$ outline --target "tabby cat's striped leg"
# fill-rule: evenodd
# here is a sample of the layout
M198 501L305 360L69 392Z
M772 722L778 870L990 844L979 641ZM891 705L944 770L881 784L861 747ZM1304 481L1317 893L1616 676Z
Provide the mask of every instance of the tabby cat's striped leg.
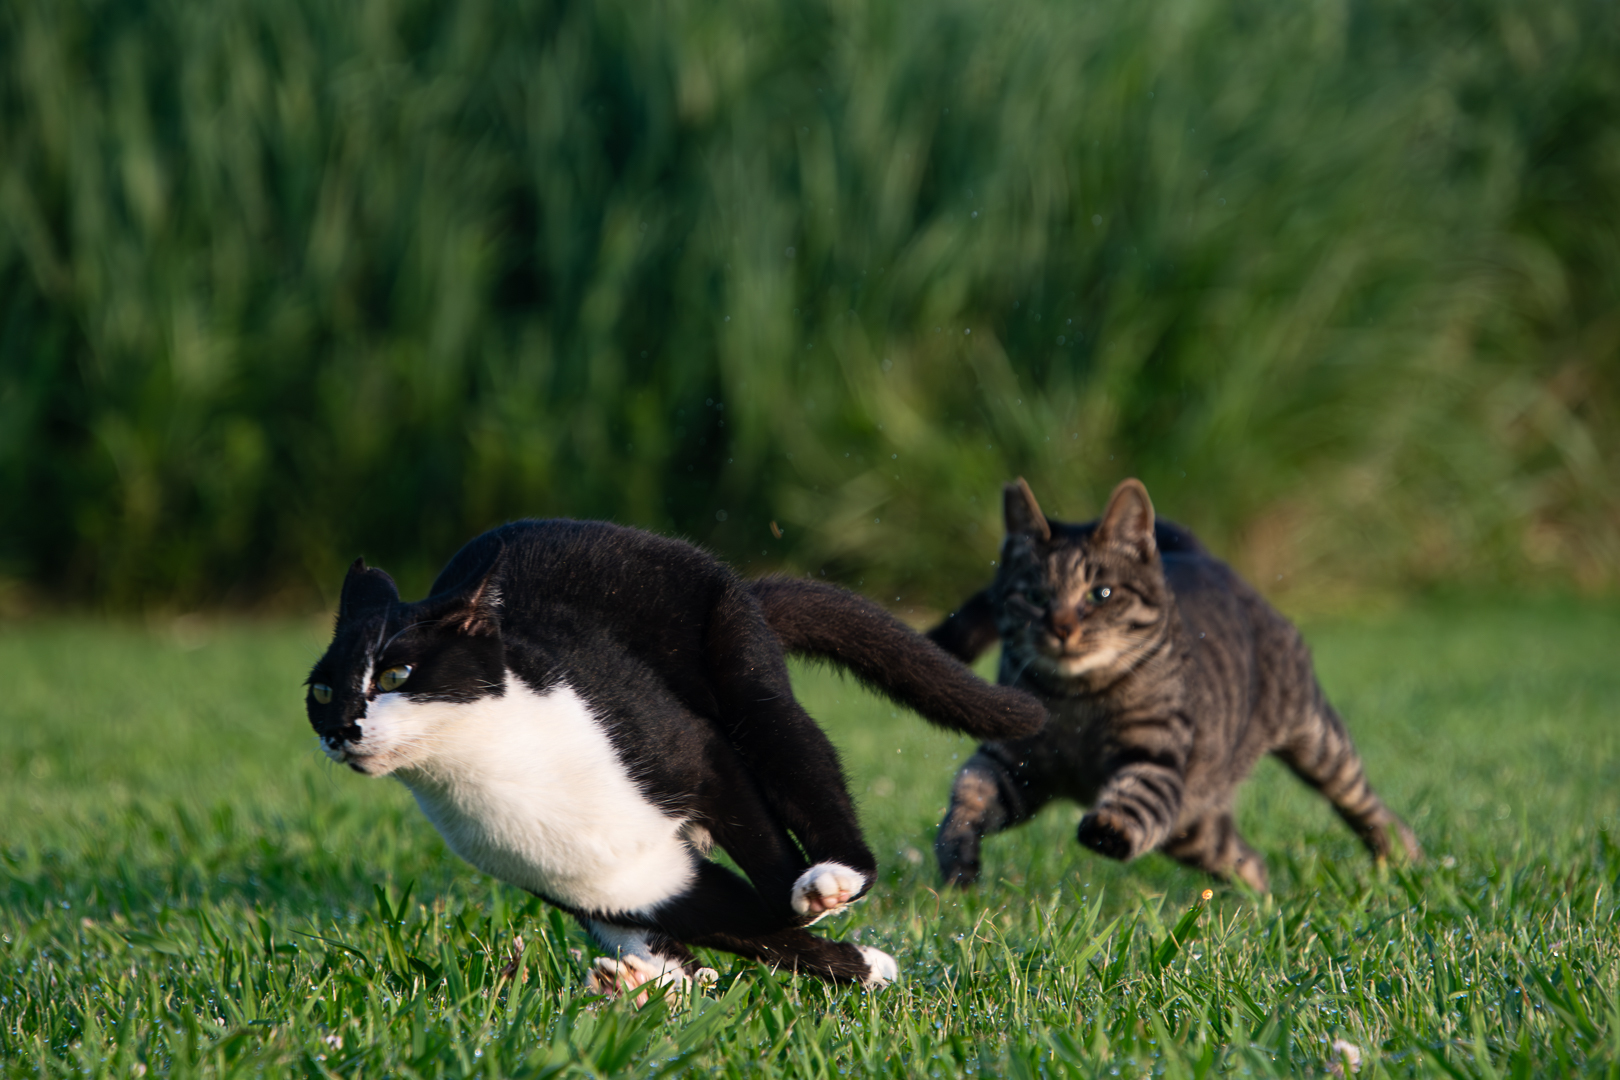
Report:
M1229 810L1209 814L1169 840L1162 849L1164 853L1187 865L1226 880L1238 879L1261 894L1269 892L1269 880L1264 860L1240 835Z
M1418 859L1422 852L1413 831L1375 794L1365 776L1363 764L1342 721L1334 709L1319 695L1314 707L1288 742L1274 753L1305 782L1323 794L1376 858L1387 858L1394 850L1389 833L1394 829L1407 858Z
M1024 753L1000 743L986 743L960 768L952 787L950 804L936 837L935 851L944 885L968 886L977 880L980 870L980 843L982 838L1027 820L1053 797L1047 786L1029 767L1029 761L1041 759L1039 753Z
M1185 784L1183 771L1192 740L1192 724L1186 716L1176 713L1156 716L1123 726L1115 733L1108 778L1078 828L1077 839L1084 846L1110 858L1127 861L1161 846L1170 836L1181 810Z

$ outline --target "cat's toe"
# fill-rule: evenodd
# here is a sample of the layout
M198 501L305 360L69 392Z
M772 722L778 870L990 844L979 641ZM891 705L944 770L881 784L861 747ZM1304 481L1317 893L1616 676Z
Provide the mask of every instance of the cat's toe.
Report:
M694 986L708 986L718 981L718 972L710 968L700 968L691 973L674 961L652 962L631 953L619 958L603 956L595 960L585 979L585 987L588 992L608 997L634 992L647 984L667 987L670 996L683 995ZM638 1008L645 1006L650 998L645 990L640 990L633 999Z
M638 970L634 957L625 957L622 961L613 957L603 956L595 959L585 976L585 989L590 993L608 997L616 997L622 992L634 989L646 980L648 973Z
M866 876L847 866L832 861L811 866L794 883L791 893L791 904L795 912L802 916L812 916L811 924L827 915L841 911L860 895L867 885Z
M1093 810L1083 817L1077 831L1077 839L1080 844L1106 857L1127 862L1135 854L1132 833L1119 817L1105 810Z
M899 974L897 962L892 956L877 949L865 946L856 946L868 965L868 974L862 981L862 985L871 988L878 988L899 980Z

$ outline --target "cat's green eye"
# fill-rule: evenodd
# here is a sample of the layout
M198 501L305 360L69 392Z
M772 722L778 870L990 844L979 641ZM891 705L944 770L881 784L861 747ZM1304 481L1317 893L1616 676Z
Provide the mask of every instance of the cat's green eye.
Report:
M410 676L412 669L410 665L398 665L384 670L377 678L377 687L384 692L391 692L397 689L407 681Z
M319 683L315 683L310 686L311 695L318 704L325 705L331 703L333 696L333 692L331 687L327 685Z
M1044 588L1037 586L1032 586L1023 590L1024 598L1030 603L1038 607L1044 607L1049 599L1048 591Z
M1103 586L1092 587L1086 594L1085 597L1086 602L1092 605L1099 605L1107 601L1112 594L1112 590L1109 587Z

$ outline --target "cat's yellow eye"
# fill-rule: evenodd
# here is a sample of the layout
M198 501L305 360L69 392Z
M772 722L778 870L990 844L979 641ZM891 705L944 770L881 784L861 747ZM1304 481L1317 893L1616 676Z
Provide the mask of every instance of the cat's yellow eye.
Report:
M398 665L385 670L376 678L378 688L384 692L391 692L397 689L407 681L410 676L412 669L410 665Z
M327 685L319 683L311 684L310 690L311 695L318 704L325 705L331 703L333 696L333 692L331 687Z
M1104 586L1098 586L1091 589L1086 593L1085 598L1088 604L1099 605L1107 601L1112 594L1111 588Z

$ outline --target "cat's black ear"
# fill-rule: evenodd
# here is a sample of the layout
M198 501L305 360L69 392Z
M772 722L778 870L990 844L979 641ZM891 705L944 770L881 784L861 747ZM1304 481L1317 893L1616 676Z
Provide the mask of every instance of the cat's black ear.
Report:
M1023 534L1031 535L1043 543L1051 538L1050 527L1027 483L1021 478L1004 486L1004 520L1008 536Z
M1097 542L1133 549L1144 562L1151 559L1157 551L1154 535L1155 512L1145 486L1137 478L1128 478L1118 485L1111 496L1095 535Z
M450 610L443 618L443 622L458 632L471 636L500 636L501 583L507 550L503 543L485 574L468 589L456 597Z
M395 583L389 574L378 568L367 567L363 558L357 558L349 568L341 593L339 616L340 621L347 619L364 610L387 606L399 600L399 593Z

